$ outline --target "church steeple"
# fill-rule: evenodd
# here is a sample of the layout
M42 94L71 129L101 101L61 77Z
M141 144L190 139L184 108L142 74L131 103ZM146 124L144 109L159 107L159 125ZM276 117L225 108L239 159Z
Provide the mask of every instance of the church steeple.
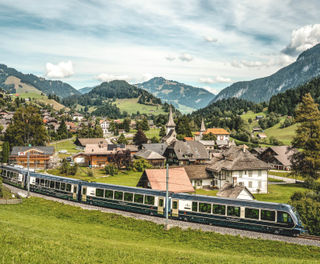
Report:
M175 129L176 125L174 122L173 117L171 105L170 104L169 116L168 123L167 121L166 128L166 134L168 135L171 129Z
M203 117L202 120L201 125L200 132L205 132L206 130L204 122L204 121Z

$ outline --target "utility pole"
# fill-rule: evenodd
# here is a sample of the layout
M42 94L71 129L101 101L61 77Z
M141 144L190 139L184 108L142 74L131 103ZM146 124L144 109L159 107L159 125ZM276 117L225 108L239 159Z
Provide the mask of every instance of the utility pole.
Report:
M30 180L29 165L30 157L30 153L28 150L27 155L27 197L31 196L30 195Z
M165 202L166 200L165 207L165 214L166 218L165 225L165 229L168 230L168 218L169 196L168 186L169 184L169 166L167 162L166 167L166 195Z

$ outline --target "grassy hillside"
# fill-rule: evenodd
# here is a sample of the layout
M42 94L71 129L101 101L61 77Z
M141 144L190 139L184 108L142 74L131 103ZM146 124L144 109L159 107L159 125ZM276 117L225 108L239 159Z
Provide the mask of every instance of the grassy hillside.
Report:
M192 230L183 231L177 227L165 232L162 226L148 222L95 211L90 211L36 198L31 198L18 205L0 205L0 239L1 243L0 252L0 263L7 263L107 263L220 263L318 263L320 256L319 248L307 246L301 246L274 241L257 240Z
M126 111L129 114L140 112L140 114L151 114L156 115L161 114L165 114L165 113L160 105L151 105L139 104L138 102L138 98L131 98L129 99L117 99L116 102L117 107L119 107L121 111L122 112Z

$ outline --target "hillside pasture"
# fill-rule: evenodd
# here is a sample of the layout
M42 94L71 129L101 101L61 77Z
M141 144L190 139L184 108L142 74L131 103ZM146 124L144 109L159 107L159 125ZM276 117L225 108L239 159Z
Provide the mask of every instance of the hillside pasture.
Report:
M138 112L141 114L147 114L154 115L165 114L165 113L162 108L161 105L149 105L139 104L138 102L138 98L132 98L128 99L117 99L115 103L123 113L125 110L129 115L134 114Z

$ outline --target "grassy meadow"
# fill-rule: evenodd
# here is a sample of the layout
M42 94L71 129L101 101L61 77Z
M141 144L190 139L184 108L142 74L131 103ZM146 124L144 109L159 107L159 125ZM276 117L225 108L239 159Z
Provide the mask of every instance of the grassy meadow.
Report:
M128 99L117 99L115 103L117 106L122 111L120 112L126 111L130 115L134 113L135 115L139 110L140 114L151 114L156 115L161 114L165 114L161 106L149 105L139 104L138 102L138 98L132 98Z
M173 228L168 231L164 230L162 225L158 225L150 222L127 218L117 215L87 210L37 198L31 198L18 205L0 205L0 239L1 243L0 252L0 263L44 263L48 264L55 263L180 263L294 263L319 263L320 255L319 248L308 246L302 246L275 241L267 241L260 239L252 239L187 229L183 231L179 228Z

